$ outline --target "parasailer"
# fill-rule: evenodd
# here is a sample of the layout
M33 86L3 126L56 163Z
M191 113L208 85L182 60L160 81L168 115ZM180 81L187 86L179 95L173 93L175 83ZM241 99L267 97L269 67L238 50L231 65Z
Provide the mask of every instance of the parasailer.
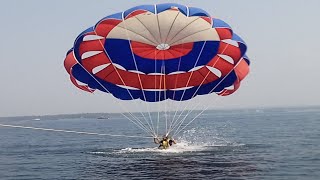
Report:
M240 87L240 82L249 74L249 60L246 54L247 47L245 43L231 28L228 24L218 18L214 18L207 12L199 8L170 3L153 5L143 5L131 8L125 11L107 16L91 27L82 32L76 39L72 48L68 51L64 63L66 70L69 74L71 82L78 88L91 93L97 90L111 94L117 99L124 100L139 100L149 103L170 100L181 102L192 99L199 95L206 95L214 93L220 96L226 96L232 94ZM143 123L137 118L132 118L135 125L157 137L158 133L158 128L153 127L151 115L149 114L151 122ZM168 126L166 118L165 134L169 134L175 128L180 129L178 120L173 118ZM163 142L162 147L169 147L169 142L167 138ZM172 138L171 143L176 143Z
M178 143L172 138L165 135L164 135L162 139L160 141L160 139L156 137L155 139L154 137L154 143L159 144L159 147L157 148L162 149L167 149L174 144Z

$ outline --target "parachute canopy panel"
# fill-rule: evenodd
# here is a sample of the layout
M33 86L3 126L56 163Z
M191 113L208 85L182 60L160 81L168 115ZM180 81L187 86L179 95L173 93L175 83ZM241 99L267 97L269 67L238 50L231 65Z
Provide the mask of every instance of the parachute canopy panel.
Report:
M114 97L125 100L140 99L144 101L156 102L168 99L179 101L187 100L199 95L214 93L224 96L231 94L239 88L241 82L249 72L249 60L245 54L247 49L245 42L237 35L233 31L229 25L220 19L213 18L204 10L177 4L167 3L168 4L148 5L137 6L123 12L107 16L91 27L82 32L76 39L72 48L67 54L65 61L65 67L74 85L82 90L90 92L97 90L112 94Z

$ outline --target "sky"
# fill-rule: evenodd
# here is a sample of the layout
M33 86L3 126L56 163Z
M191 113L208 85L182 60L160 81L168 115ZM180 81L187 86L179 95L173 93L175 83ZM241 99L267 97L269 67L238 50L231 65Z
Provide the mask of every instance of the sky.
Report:
M137 1L125 0L110 1L106 0L72 0L68 1L30 0L26 1L16 0L1 0L0 15L1 28L0 55L0 76L1 80L0 91L0 116L40 115L55 114L102 112L122 112L113 97L107 94L98 93L90 94L77 89L71 83L63 65L66 52L70 49L77 35L85 29L93 25L102 18L113 13L120 12L137 5L173 2L201 8L207 11L213 16L225 21L244 39L248 46L247 54L251 61L251 71L249 75L243 82L239 90L233 95L224 98L214 107L225 108L255 108L289 106L301 106L320 105L320 73L319 69L320 65L320 39L319 35L320 29L320 0L270 0L266 1L248 0L180 0L171 1L153 0L141 0ZM131 103L123 102L129 112L136 106Z

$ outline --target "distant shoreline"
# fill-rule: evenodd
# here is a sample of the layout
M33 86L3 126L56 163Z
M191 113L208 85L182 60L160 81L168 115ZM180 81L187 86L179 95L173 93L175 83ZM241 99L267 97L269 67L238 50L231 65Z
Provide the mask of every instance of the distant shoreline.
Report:
M91 118L104 119L108 119L113 117L117 117L121 116L121 113L72 113L70 114L65 114L45 115L30 115L22 116L24 115L18 116L6 116L0 117L0 120L19 119L37 119L41 120L41 118L50 119L59 119L59 117L64 118L76 119L77 118ZM209 109L205 111L207 112L218 111L222 112L225 111L247 111L266 110L264 111L273 110L281 110L288 109L292 110L305 109L319 109L320 111L320 105L312 105L308 106L290 106L284 107L286 106L272 107L258 107L238 108L229 108L231 109L223 108ZM140 112L130 112L134 114L139 113L140 115ZM195 112L201 110L194 110ZM156 112L149 112L152 113L158 113ZM169 111L165 113L170 113L170 111Z

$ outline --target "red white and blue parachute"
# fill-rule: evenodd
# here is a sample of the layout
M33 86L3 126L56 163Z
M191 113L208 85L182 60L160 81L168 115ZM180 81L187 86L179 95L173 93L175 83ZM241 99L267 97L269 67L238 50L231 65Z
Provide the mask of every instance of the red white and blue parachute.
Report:
M73 84L84 91L92 92L98 90L109 93L119 99L126 100L139 99L150 102L156 102L168 99L179 101L187 100L199 95L214 93L224 96L231 94L239 88L241 82L249 72L249 58L245 55L247 48L245 42L237 35L233 31L229 25L220 19L212 18L208 13L201 9L177 4L160 4L156 5L145 5L134 7L123 12L113 14L102 19L95 25L82 32L75 40L73 48L68 51L64 64Z

